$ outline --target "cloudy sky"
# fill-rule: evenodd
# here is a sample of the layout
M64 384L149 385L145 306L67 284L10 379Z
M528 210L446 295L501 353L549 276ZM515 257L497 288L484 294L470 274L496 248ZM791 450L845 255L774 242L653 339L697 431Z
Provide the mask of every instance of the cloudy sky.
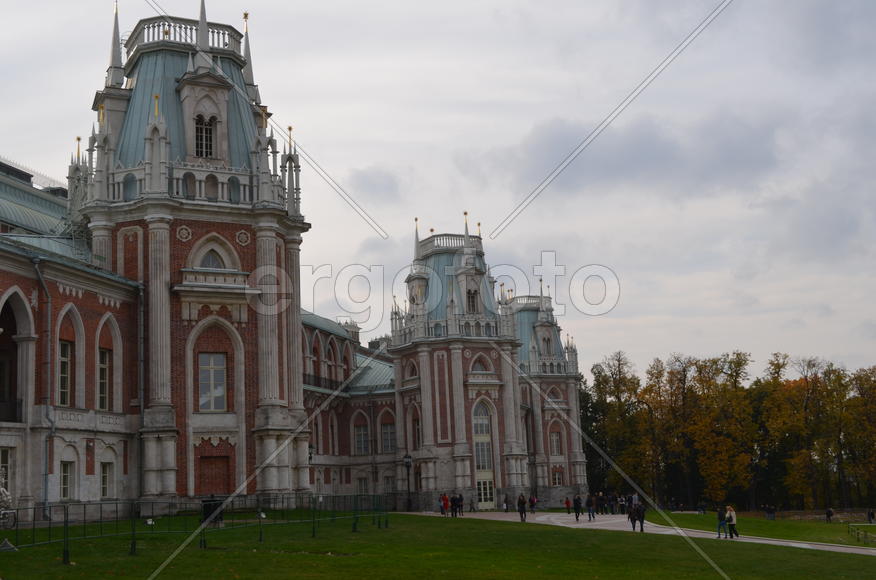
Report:
M869 1L737 0L530 206L496 238L485 240L487 259L499 271L524 270L538 291L533 268L547 251L567 272L551 290L567 308L560 325L575 337L585 369L611 351L624 349L642 372L652 358L680 352L704 356L740 348L753 353L757 375L771 351L827 357L853 368L876 363L876 283L874 279L876 143L875 3ZM414 215L420 217L421 231L461 232L463 210L488 233L719 3L715 0L404 2L292 2L207 0L208 19L242 27L242 10L250 11L254 69L262 96L281 125L294 124L298 141L389 235L384 240L308 167L303 172L303 208L314 229L306 236L304 263L332 276L317 281L305 271L303 287L313 289L309 304L328 317L339 316L357 300L372 308L368 336L387 332L392 277L411 259ZM77 135L87 135L95 114L90 109L94 91L102 87L108 59L112 18L111 1L16 3L8 8L1 44L5 90L0 93L0 154L60 179ZM621 295L615 309L599 317L580 313L569 300L570 274L591 263L606 266L618 275ZM147 0L123 0L120 4L122 32L156 12ZM197 18L198 0L158 2L172 15ZM589 300L601 292L591 280ZM358 276L371 268L369 285Z

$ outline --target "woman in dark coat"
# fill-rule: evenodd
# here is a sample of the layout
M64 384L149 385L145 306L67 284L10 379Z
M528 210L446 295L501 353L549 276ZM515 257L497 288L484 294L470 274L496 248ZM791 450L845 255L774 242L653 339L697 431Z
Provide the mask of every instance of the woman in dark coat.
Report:
M524 495L520 494L517 501L517 509L519 513L521 522L526 522L526 515L527 501Z

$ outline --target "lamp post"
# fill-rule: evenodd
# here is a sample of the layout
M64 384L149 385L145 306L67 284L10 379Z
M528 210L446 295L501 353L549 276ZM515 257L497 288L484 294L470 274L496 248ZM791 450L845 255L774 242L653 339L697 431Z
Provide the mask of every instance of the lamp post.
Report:
M410 472L412 465L412 458L410 454L406 454L403 458L405 468L406 468L407 494L407 507L406 511L411 512L411 499L410 476Z

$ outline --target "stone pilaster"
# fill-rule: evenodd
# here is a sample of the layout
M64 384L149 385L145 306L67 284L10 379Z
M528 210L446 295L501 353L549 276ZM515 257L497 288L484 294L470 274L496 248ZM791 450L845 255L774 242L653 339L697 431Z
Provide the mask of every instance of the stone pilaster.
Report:
M279 274L276 263L277 239L275 232L275 224L258 224L256 228L256 244L257 280L261 295L258 301L257 315L258 331L258 365L259 405L280 405L279 389L278 322L279 298Z
M286 278L289 284L291 296L285 310L290 338L288 346L290 360L288 366L290 370L288 380L289 387L290 407L295 411L303 413L304 409L303 396L303 382L304 364L302 350L301 293L300 282L300 253L301 235L294 234L287 237L285 245L286 253Z
M112 270L112 243L111 230L112 224L108 222L92 218L89 224L92 238L92 264L97 267L107 270Z
M418 348L418 359L420 382L422 413L421 420L423 440L423 445L427 447L434 445L434 428L433 393L431 377L430 358L430 352L427 346Z
M146 218L148 225L148 237L149 277L148 289L149 379L149 406L171 405L170 334L171 323L170 310L170 225L171 219L167 216L150 216Z

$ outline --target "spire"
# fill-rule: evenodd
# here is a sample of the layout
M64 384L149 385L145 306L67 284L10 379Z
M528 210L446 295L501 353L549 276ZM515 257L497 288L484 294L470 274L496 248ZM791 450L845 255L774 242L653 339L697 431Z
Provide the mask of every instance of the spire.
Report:
M201 0L200 14L197 35L196 47L197 51L196 63L198 69L205 68L212 68L213 63L209 52L210 48L209 43L209 28L207 22L206 15L205 0Z
M188 55L188 60L186 73L188 74L194 72L194 67L193 62L192 55L190 52Z
M467 220L468 212L464 210L464 220L465 228L464 232L465 238L465 245L468 245L469 240L469 236L468 219Z
M206 52L209 48L209 31L207 23L206 15L205 0L201 0L199 21L197 37L197 48Z
M251 44L248 32L248 23L249 13L244 11L244 57L245 63L242 71L249 99L256 103L260 103L260 95L257 86L254 81L251 52Z
M111 45L110 63L107 72L105 87L121 87L124 76L124 71L122 64L121 48L119 31L118 10L118 5L116 1L114 4L114 21Z
M246 62L243 69L243 74L245 82L249 85L254 84L253 70L251 63L251 49L248 31L248 21L249 13L245 11L243 16L244 20L244 58Z
M419 261L420 257L420 253L419 249L420 245L419 243L418 222L418 218L416 217L414 218L415 224L415 235L414 242L415 246L414 259Z

